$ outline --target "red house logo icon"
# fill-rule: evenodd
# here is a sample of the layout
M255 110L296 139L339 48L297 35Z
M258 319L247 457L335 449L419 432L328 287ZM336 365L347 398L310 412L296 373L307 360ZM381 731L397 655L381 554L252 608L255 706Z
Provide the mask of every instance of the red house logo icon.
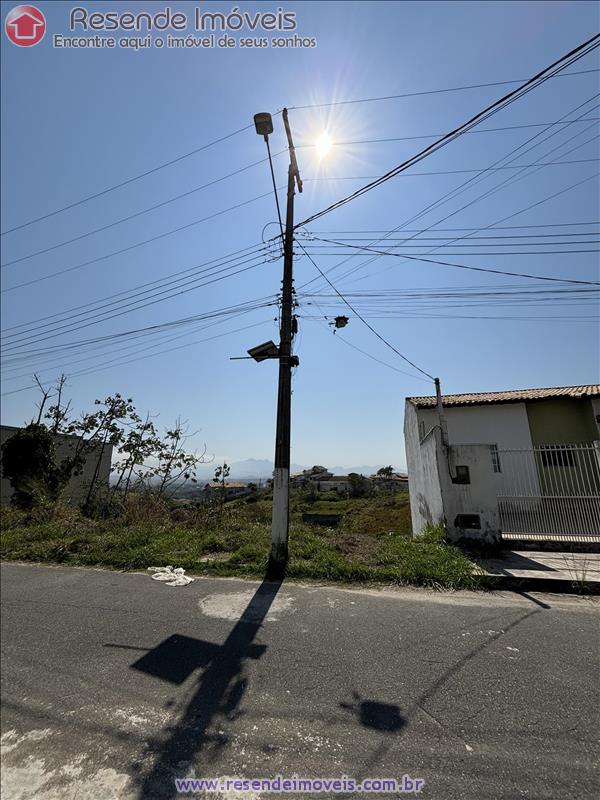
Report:
M43 39L46 29L46 21L42 12L37 7L26 5L22 5L14 8L9 12L5 20L5 31L7 36L15 45L23 47L29 47L37 44Z

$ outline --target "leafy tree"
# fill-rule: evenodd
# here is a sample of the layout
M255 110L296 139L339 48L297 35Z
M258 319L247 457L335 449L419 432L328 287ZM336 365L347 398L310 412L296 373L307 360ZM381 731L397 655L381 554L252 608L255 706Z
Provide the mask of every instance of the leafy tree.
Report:
M95 403L96 408L90 413L84 413L77 419L69 419L71 402L65 402L63 397L66 378L63 374L54 387L47 389L34 377L42 396L38 406L37 420L21 432L9 449L8 462L4 466L4 473L7 478L11 475L16 494L15 501L31 506L40 499L56 500L71 477L81 474L91 456L94 460L84 504L89 513L95 504L99 490L106 487L105 475L101 475L103 460L108 448L114 448L120 458L111 470L117 474L112 496L119 492L125 497L133 485L148 489L154 483L159 495L171 496L182 483L190 479L196 483L195 467L204 461L206 445L202 453L188 452L185 445L190 436L186 424L177 419L174 427L160 436L149 414L143 419L136 410L132 400L117 393ZM73 438L60 442L67 447L68 453L57 465L54 437L60 433ZM17 454L17 447L22 447L22 457ZM41 423L43 416L49 424Z
M392 477L394 473L394 469L392 465L388 465L379 469L376 474L379 476L386 477Z
M219 510L219 522L221 522L226 496L226 486L225 482L230 473L230 467L224 461L223 465L216 468L214 474L214 481L219 484L218 494Z
M319 465L314 465L311 469L310 471L313 475L322 473L327 472L327 468L323 466Z
M179 486L189 480L196 484L195 470L197 465L204 462L205 448L201 454L188 452L185 448L186 441L191 437L187 423L178 418L173 429L166 430L164 437L158 447L158 465L155 476L159 478L158 490L159 494L167 494L171 497Z
M357 473L349 473L348 478L350 489L350 495L353 497L363 497L367 495L369 491L369 484L367 480L364 476Z
M3 477L9 480L14 491L11 501L22 509L29 509L40 502L56 502L65 481L64 477L56 461L56 452L53 437L45 425L33 422L18 431L3 444L2 452Z
M122 458L114 464L114 471L117 476L113 489L113 494L121 490L125 499L132 485L141 482L139 471L143 466L158 450L160 446L160 437L148 413L144 419L136 414L131 414L131 424L120 445L118 452Z

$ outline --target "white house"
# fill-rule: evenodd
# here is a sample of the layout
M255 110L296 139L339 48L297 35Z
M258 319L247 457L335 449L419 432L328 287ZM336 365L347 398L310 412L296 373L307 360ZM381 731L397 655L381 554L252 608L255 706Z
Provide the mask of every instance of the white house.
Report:
M492 541L502 538L543 540L580 541L595 537L600 540L600 385L578 386L406 398L404 426L413 530L416 535L426 526L440 521L445 524L449 538L467 538Z

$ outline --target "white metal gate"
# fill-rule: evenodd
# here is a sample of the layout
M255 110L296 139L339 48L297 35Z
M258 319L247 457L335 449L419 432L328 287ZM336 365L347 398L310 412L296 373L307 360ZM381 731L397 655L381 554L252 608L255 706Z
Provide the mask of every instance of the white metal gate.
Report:
M498 502L501 529L503 538L568 541L600 540L600 449L595 445L553 445L526 449L498 450L493 464L500 483Z

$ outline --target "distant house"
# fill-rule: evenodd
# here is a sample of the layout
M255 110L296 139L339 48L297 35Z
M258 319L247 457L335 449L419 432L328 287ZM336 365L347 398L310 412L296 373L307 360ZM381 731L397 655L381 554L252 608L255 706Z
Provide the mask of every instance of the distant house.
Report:
M86 449L86 460L81 473L72 477L63 491L62 498L67 503L75 504L83 502L86 498L92 480L97 489L104 485L107 489L111 471L112 445L107 444ZM57 460L59 464L66 458L72 455L81 439L77 436L58 434L54 437ZM0 482L2 502L7 502L13 494L13 489L8 479L2 477ZM2 425L0 429L0 447L20 429L17 427Z
M319 484L322 480L326 480L333 477L332 473L326 470L316 472L311 468L292 474L290 477L290 484L291 488L299 489L312 487L319 492Z
M290 476L290 484L291 488L300 489L310 489L320 492L335 491L339 493L347 493L349 490L349 481L347 475L335 475L331 472L325 469L316 472L311 468Z
M350 488L350 483L347 475L338 475L328 474L318 480L318 490L322 492L333 491L340 493L347 493Z
M373 489L378 492L388 492L390 493L408 490L408 475L403 473L394 473L390 476L377 474L369 476L369 480Z
M224 486L225 492L225 499L229 500L245 496L251 493L251 489L246 483L235 481L226 481ZM204 485L201 495L203 500L211 501L218 497L223 488L223 484L218 481L210 481Z
M442 396L410 397L406 399L404 426L413 530L416 535L426 526L440 521L444 523L449 537L496 541L503 539L566 541L600 541L600 385L579 386L461 394Z

